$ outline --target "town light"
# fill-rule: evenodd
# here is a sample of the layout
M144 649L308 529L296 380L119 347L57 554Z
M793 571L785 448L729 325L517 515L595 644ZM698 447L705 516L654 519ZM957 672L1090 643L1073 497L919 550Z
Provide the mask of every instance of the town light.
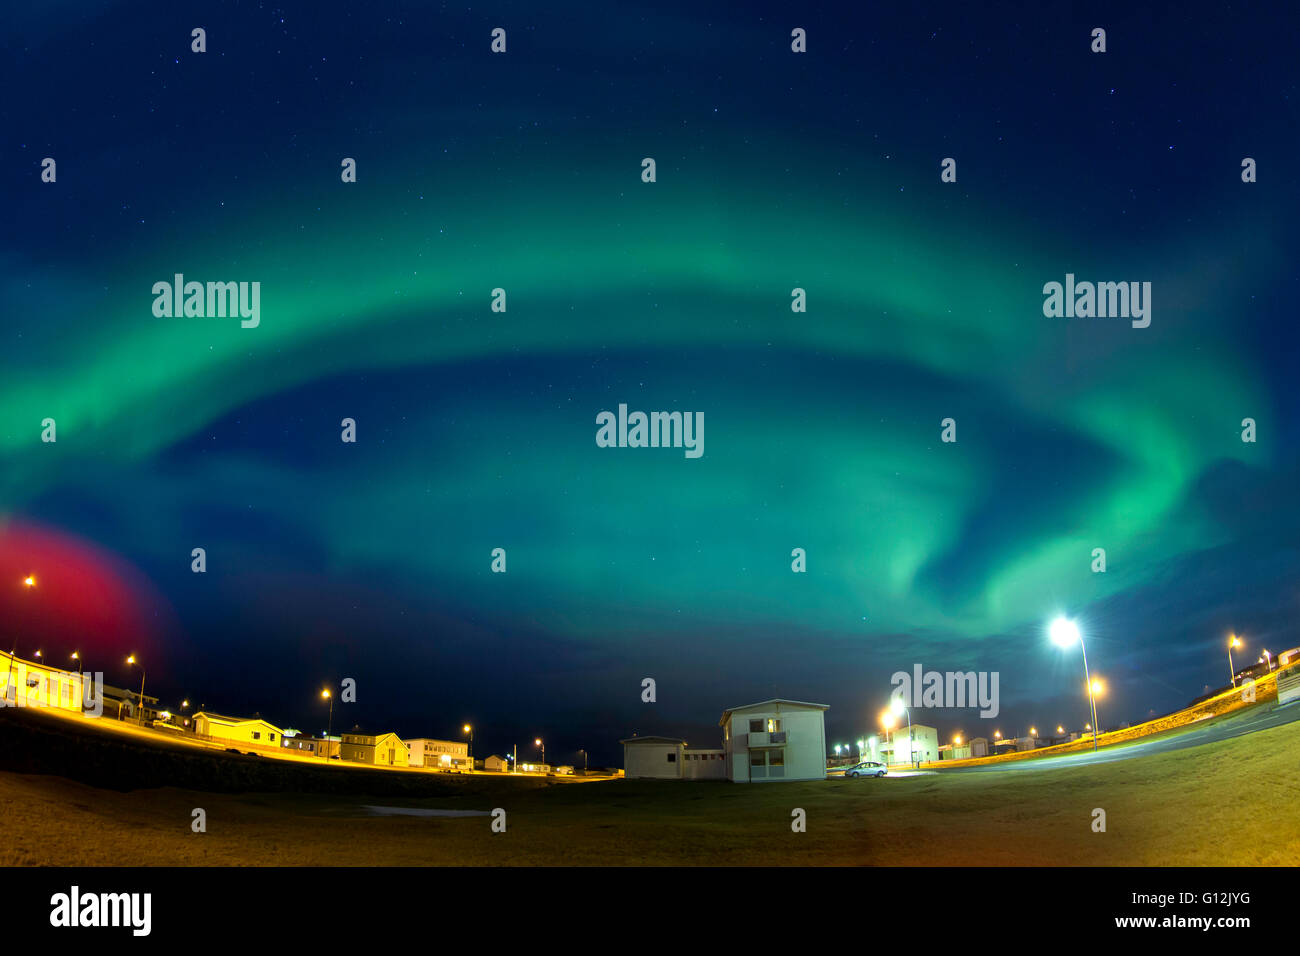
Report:
M469 743L467 749L467 756L470 764L470 768L473 769L473 758L472 754L473 740L473 727L468 723L463 726L463 733L469 734Z
M1059 617L1050 624L1049 632L1052 642L1063 648L1067 648L1081 642L1081 636L1077 625L1073 621L1063 617Z
M1098 678L1094 678L1091 683L1090 686L1091 691L1094 696L1101 696L1104 694L1105 688L1103 681Z
M138 662L134 654L130 654L126 660L126 664L140 667L142 675L139 696L139 719L142 726L144 725L145 710L144 697L145 680L147 675L144 666Z
M1064 649L1072 648L1076 644L1081 648L1085 677L1085 684L1088 694L1092 718L1094 753L1097 749L1097 743L1095 726L1097 722L1095 700L1091 677L1089 673L1086 651L1086 646L1079 628L1074 621L1064 617L1057 617L1049 627L1049 636L1056 645Z
M30 588L36 586L36 579L34 575L29 575L25 577L23 582L26 587Z
M1228 654L1230 669L1230 680L1233 687L1236 687L1236 679L1235 670L1232 657L1232 649L1243 647L1243 643L1234 633L1229 635L1228 644Z

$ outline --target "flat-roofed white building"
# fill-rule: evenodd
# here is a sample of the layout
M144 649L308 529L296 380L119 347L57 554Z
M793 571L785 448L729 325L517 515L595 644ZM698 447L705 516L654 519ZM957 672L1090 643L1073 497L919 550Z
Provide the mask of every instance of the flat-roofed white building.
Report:
M734 782L757 782L824 779L826 775L826 753L824 717L829 705L782 699L772 699L725 710L719 722L724 734L725 768L727 778Z
M624 766L626 779L681 779L682 758L686 742L680 739L657 736L636 736L619 741L624 746Z

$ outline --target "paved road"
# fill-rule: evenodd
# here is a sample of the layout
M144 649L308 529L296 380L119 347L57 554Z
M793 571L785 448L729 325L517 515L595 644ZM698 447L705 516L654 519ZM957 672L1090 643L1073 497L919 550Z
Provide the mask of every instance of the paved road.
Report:
M992 763L985 766L945 769L943 773L982 772L1038 771L1112 762L1173 751L1237 737L1300 719L1300 701L1288 705L1264 704L1214 722L1206 726L1147 740L1104 748L1095 753L1090 751L1063 755Z

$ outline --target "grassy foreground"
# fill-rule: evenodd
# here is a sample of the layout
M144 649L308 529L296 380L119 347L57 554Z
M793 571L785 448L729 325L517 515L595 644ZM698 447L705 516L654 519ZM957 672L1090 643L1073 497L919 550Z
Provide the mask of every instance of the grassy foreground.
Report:
M2 865L691 865L1295 865L1300 862L1299 777L1300 721L1234 739L1171 753L1098 766L1025 773L935 774L902 778L743 786L724 783L614 781L511 787L513 781L477 776L471 792L427 797L276 793L216 793L166 788L124 792L99 789L59 777L0 772L0 819L8 823L0 851ZM488 818L373 817L365 805L507 810L507 833L492 834ZM793 808L807 811L807 833L790 832ZM207 833L191 833L191 810L206 810ZM1092 832L1093 808L1106 810L1106 833Z

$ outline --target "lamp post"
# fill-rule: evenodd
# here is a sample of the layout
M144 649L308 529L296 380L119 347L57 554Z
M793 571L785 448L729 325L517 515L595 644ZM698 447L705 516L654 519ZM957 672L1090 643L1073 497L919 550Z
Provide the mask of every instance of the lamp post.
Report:
M136 657L132 654L127 659L128 665L139 666L142 673L141 685L139 695L139 713L138 718L142 727L144 724L144 711L145 707L144 700L144 693L146 673L144 666L137 661Z
M579 749L578 753L579 752L583 754L584 758L584 775L587 771L588 767L588 755L585 749Z
M1230 669L1230 680L1233 687L1236 688L1235 669L1233 664L1232 653L1233 648L1238 648L1242 646L1242 642L1235 634L1230 634L1227 644Z
M2 692L6 699L8 698L10 682L12 678L13 661L16 654L17 633L15 631L9 657L4 687ZM30 574L23 579L24 587L30 590L36 586L36 580L34 575Z
M80 676L82 673L82 662L78 652L74 651L70 658L77 661L78 667L78 675Z
M541 749L541 763L544 767L546 762L545 759L545 748L544 741L540 738L535 738L535 745Z
M465 724L463 727L462 732L469 735L468 752L468 757L471 769L473 769L473 755L472 751L473 743L473 727L469 724Z
M915 736L910 717L910 711L904 703L901 696L895 696L891 702L890 708L896 717L901 714L905 714L907 719L909 735L909 764L914 764L915 769L919 769L919 760L915 760Z
M1097 718L1093 683L1089 671L1086 654L1086 647L1081 633L1076 623L1063 617L1059 617L1050 624L1049 633L1052 641L1063 649L1068 649L1077 643L1081 648L1085 673L1085 677L1092 717L1092 731L1094 751L1097 752Z
M332 734L332 718L333 698L329 689L323 689L321 692L322 699L327 699L329 702L329 714L327 728L327 733L322 750L325 759L329 759L328 751Z

